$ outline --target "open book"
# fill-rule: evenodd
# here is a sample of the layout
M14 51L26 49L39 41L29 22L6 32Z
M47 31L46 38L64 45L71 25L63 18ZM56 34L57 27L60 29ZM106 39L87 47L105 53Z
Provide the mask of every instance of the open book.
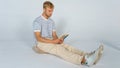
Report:
M64 40L69 34L64 34L59 37L59 38Z

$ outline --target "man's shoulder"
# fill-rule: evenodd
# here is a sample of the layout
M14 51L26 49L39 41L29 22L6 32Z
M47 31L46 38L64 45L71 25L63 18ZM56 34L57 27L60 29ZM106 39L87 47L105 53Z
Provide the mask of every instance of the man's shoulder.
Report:
M38 22L42 20L41 16L37 16L39 17L35 18L34 22Z
M42 24L41 20L42 21L41 16L40 15L39 17L35 18L35 20L33 22L33 26L40 24Z

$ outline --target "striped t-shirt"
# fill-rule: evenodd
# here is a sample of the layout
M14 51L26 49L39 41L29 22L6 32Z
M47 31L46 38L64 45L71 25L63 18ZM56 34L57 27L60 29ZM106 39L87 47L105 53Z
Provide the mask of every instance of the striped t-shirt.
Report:
M42 37L47 38L52 38L52 31L55 31L55 25L54 21L50 18L46 19L46 17L45 19L42 15L38 17L34 20L33 24L33 28L34 32L40 32Z

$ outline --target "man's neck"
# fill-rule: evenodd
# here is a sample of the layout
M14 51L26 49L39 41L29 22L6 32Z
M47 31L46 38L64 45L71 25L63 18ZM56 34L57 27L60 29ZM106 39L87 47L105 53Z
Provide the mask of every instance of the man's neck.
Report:
M43 12L42 16L47 19L50 17L47 17Z
M48 18L49 17L45 16L45 14L43 14L41 15L44 20L48 20Z

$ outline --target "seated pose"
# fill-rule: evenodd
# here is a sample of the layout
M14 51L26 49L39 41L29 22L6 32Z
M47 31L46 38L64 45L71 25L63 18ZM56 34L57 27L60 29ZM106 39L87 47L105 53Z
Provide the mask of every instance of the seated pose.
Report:
M76 64L81 64L89 66L96 64L100 58L102 54L103 50L103 45L100 45L99 48L98 47L95 51L87 53L76 48L69 45L63 43L64 39L64 37L58 38L57 33L56 35L55 25L54 21L50 18L53 12L54 7L53 3L52 3L49 1L45 1L43 4L43 11L41 15L34 20L33 25L34 33L36 40L36 45L34 47L35 50L39 52L42 52L50 54L55 55L62 58L63 59L69 62Z

